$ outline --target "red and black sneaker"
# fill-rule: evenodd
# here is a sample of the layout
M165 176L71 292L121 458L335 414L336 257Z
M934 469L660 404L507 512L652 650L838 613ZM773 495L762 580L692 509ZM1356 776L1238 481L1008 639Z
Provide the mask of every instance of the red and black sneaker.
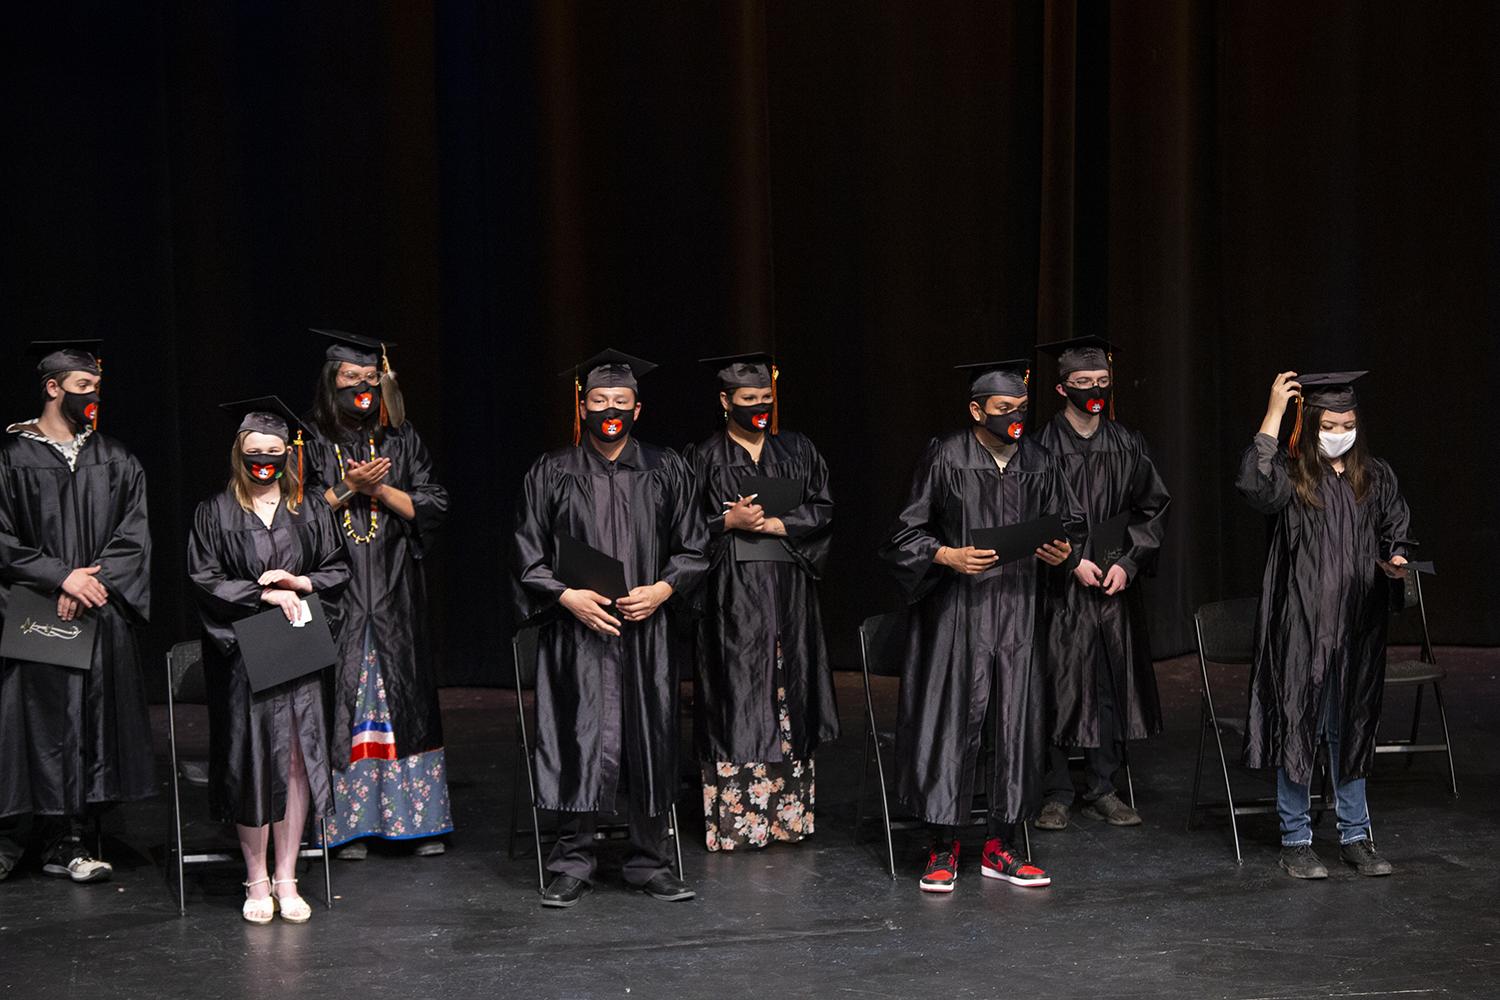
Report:
M952 893L958 872L959 843L955 839L949 851L935 846L931 851L927 868L918 883L922 891L937 893Z
M981 860L981 874L985 877L1003 880L1015 885L1026 887L1044 887L1051 884L1051 878L1044 869L1023 859L1004 846L998 838L991 838L984 845Z

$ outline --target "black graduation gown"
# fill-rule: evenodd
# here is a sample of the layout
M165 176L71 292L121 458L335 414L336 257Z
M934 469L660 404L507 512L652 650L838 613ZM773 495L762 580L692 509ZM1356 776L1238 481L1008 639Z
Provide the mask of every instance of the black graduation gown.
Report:
M1235 486L1253 508L1272 517L1272 531L1257 618L1244 751L1245 764L1257 768L1284 767L1293 781L1308 785L1313 774L1325 693L1331 680L1340 693L1340 778L1367 777L1373 761L1384 684L1386 633L1391 606L1391 585L1378 563L1404 553L1410 514L1391 466L1379 459L1366 460L1372 480L1366 499L1356 504L1349 483L1327 468L1320 484L1321 511L1298 501L1287 471L1288 456L1270 436L1258 433L1243 456Z
M0 817L23 813L82 816L89 806L143 799L155 793L154 762L146 694L140 667L135 629L146 622L150 611L150 553L145 476L140 464L119 442L96 432L83 442L73 472L54 446L12 433L0 440L0 616L7 611L11 586L22 585L54 595L72 569L100 565L98 579L110 593L105 607L86 612L98 621L91 668L87 672L35 663L0 660Z
M1086 520L1051 453L1031 438L1022 439L1003 473L970 429L932 439L916 467L909 498L882 553L913 606L901 685L896 744L897 796L906 808L931 824L956 825L969 821L985 720L994 693L994 766L989 768L988 808L993 817L1007 823L1027 817L1034 806L1047 762L1046 697L1039 626L1042 563L1034 558L1021 559L976 576L961 575L932 562L938 548L967 546L969 529L1018 523L1054 514L1062 515L1067 535L1076 547L1086 535Z
M810 760L821 741L838 738L838 715L816 589L831 545L833 505L826 464L812 443L798 432L766 435L759 462L752 462L748 451L723 431L688 449L685 455L697 479L702 515L709 529L709 571L697 633L696 735L700 762L761 762L782 760L775 663L778 639L783 651L783 677L795 759ZM779 540L796 562L736 562L732 533L724 533L724 500L738 497L740 481L749 474L788 478L803 482L803 502L781 518L788 534Z
M1102 419L1094 435L1083 438L1061 412L1041 431L1040 440L1062 465L1064 475L1093 526L1129 510L1131 519L1124 555L1116 560L1131 582L1124 593L1108 597L1098 588L1084 587L1070 573L1052 588L1046 606L1047 634L1047 668L1052 704L1051 739L1060 746L1100 747L1096 680L1101 671L1112 683L1121 739L1137 740L1162 731L1162 715L1151 653L1140 574L1151 571L1165 534L1170 497L1153 464L1142 435L1115 422ZM1097 561L1104 554L1085 551L1085 555Z
M341 597L350 576L340 537L326 502L309 493L296 515L280 504L269 528L227 491L198 504L188 541L187 563L204 635L204 665L210 724L210 784L212 816L219 821L257 827L283 818L292 739L300 741L315 814L324 815L333 807L328 769L328 723L321 676L313 673L256 694L251 691L232 623L272 609L260 600L259 576L274 568L309 578L332 625L337 625Z
M343 510L333 512L350 566L350 581L341 601L344 622L340 637L341 664L335 678L333 760L339 770L347 769L368 625L377 651L399 758L435 749L443 745L436 667L430 651L427 597L423 560L448 515L448 492L432 480L432 461L416 429L408 422L400 428L387 428L377 444L377 454L392 459L388 483L410 495L416 516L409 522L385 507L378 512L379 529L370 543L356 544L343 529ZM327 488L341 479L334 442L315 429L306 447L307 477L306 493L322 495ZM351 431L337 441L345 461L369 459L368 436ZM369 532L370 498L357 494L346 506L354 530L362 536Z
M670 653L666 605L640 624L622 621L620 637L592 632L557 605L566 586L553 575L557 533L566 533L624 562L628 588L665 580L675 589L670 605L689 600L705 574L707 533L690 468L676 452L630 439L615 462L607 461L588 443L543 454L528 471L517 506L514 540L515 620L521 626L546 622L539 639L536 755L538 807L573 812L613 812L623 763L632 801L655 816L667 811L676 796L679 740L677 670Z

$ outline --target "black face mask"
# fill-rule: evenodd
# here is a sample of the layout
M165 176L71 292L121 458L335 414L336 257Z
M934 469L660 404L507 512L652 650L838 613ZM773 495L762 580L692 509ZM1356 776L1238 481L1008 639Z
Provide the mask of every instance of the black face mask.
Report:
M381 391L378 385L373 386L362 383L354 386L337 389L337 400L341 410L358 421L362 422L379 413L381 398Z
M251 481L258 484L265 484L279 479L284 472L287 460L287 452L274 455L269 454L241 455L241 462Z
M747 405L732 404L729 413L731 418L744 429L753 433L763 432L769 429L770 423L771 403Z
M93 424L98 414L99 392L77 393L65 390L61 404L61 412L75 428L80 430Z
M1002 441L1012 444L1020 440L1026 433L1026 410L1013 410L1008 413L985 413L984 418L984 428Z
M1097 387L1082 389L1063 384L1063 389L1069 401L1078 409L1086 414L1097 416L1105 414L1108 409L1111 392L1111 388Z
M634 411L612 407L602 410L586 410L584 416L584 423L591 435L596 439L605 443L612 443L623 439L632 429L634 421Z

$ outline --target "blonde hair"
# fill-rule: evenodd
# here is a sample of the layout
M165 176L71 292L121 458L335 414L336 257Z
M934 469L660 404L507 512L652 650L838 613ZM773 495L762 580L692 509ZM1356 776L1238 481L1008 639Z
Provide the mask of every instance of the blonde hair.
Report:
M230 452L231 475L228 487L241 507L246 511L253 513L252 491L259 485L251 479L243 464L243 444L250 431L240 431L235 438ZM277 481L283 501L290 512L297 513L299 506L297 498L300 494L301 482L298 469L291 459L292 444L287 442L287 460L281 476Z

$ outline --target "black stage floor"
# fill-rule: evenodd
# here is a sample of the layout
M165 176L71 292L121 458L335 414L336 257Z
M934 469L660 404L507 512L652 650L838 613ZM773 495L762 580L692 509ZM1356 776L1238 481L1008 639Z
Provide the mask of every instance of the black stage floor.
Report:
M1035 850L1057 879L1050 890L1024 890L977 878L974 844L952 897L923 896L916 888L920 833L898 839L899 879L889 880L875 823L858 847L849 836L863 731L857 675L839 675L846 737L820 754L817 835L804 845L710 856L700 847L696 802L684 796L686 869L700 896L691 903L664 904L627 891L613 873L573 911L541 911L530 854L507 860L504 839L513 763L512 695L475 689L444 691L457 833L446 856L426 860L396 851L334 865L336 907L316 910L311 925L252 927L238 918L241 870L232 864L190 874L187 918L180 918L158 861L170 813L165 799L118 811L105 830L115 881L79 887L20 870L0 887L0 996L26 998L324 996L443 998L492 997L1182 997L1187 998L1500 997L1496 786L1499 650L1444 649L1448 700L1459 757L1459 800L1449 797L1442 758L1381 759L1369 791L1381 848L1399 868L1395 878L1367 881L1336 865L1324 883L1297 883L1277 873L1274 818L1248 819L1244 866L1235 865L1227 824L1184 830L1197 720L1196 662L1180 658L1159 665L1170 731L1133 754L1141 828L1115 831L1078 817L1064 833L1033 833ZM1388 726L1410 717L1407 695L1387 701ZM1334 860L1331 815L1317 829L1324 860ZM303 875L309 898L322 893L315 867ZM203 744L201 715L185 740ZM1240 774L1250 791L1269 783ZM199 822L198 838L217 833Z

